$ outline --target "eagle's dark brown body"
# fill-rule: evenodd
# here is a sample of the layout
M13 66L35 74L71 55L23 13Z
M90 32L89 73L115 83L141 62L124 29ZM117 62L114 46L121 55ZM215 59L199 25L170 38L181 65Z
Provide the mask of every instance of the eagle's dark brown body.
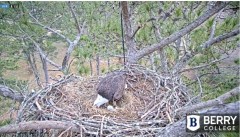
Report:
M115 101L121 99L122 95L123 97L124 88L125 90L126 77L125 73L120 71L121 72L112 72L108 74L107 75L107 76L102 79L99 84L97 88L97 90L98 94L107 99L110 101Z

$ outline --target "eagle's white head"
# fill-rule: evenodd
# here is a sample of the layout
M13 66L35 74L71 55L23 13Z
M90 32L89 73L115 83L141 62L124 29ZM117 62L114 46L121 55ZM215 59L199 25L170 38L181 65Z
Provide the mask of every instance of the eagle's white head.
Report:
M100 107L102 105L108 102L109 102L109 100L105 98L98 94L97 98L94 102L94 106Z

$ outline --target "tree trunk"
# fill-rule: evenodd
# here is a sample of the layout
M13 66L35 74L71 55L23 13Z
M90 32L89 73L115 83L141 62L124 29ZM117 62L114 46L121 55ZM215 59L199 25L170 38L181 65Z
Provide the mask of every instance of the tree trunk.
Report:
M110 58L108 56L107 60L108 68L108 73L110 70Z
M91 74L92 77L93 73L92 61L93 60L89 59L90 68Z
M101 74L100 73L100 59L98 53L96 56L96 65L97 75Z
M135 55L136 56L137 49L136 51L136 44L133 39L132 34L133 36L132 31L133 33L130 20L130 15L129 11L128 2L126 1L122 1L121 3L120 1L122 12L124 24L124 27L125 37L124 37L127 50L127 65L134 64L137 62Z
M30 59L32 59L32 66L31 66L34 73L34 75L36 79L38 86L42 87L41 86L41 84L39 75L36 63L36 59L35 58L34 53L30 53Z
M44 71L45 79L46 85L45 83L46 87L49 83L49 77L48 73L47 66L46 58L40 55L41 60L42 64L43 71Z

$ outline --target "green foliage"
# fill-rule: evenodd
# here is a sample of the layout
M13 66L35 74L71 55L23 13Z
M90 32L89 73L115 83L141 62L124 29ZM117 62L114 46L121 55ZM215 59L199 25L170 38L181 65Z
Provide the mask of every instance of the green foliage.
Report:
M79 66L78 71L80 75L88 75L90 72L90 68L85 66Z
M209 76L207 77L202 77L201 79L202 89L204 93L203 94L202 100L205 101L216 98L225 93L238 86L239 84L239 80L238 76L229 73L228 75L224 74L209 74ZM190 87L196 91L196 96L199 92L199 83L197 82ZM236 96L231 98L226 102L234 102L239 100L239 98L240 97ZM210 68L203 71L200 71L201 74L205 74L208 72L214 71L212 70L215 68ZM192 81L192 80L188 82L191 83Z
M238 17L230 17L226 18L223 22L223 23L217 25L216 34L216 35L220 35L226 33L226 31L232 30L232 29L236 28L239 23L239 21Z
M236 59L234 61L235 64L240 65L240 58Z
M214 133L210 134L210 137L217 137L215 136L220 137L238 137L239 135L239 133L235 132L220 132L218 133Z
M180 7L176 9L175 13L177 17L181 16L182 14L182 9Z
M101 71L102 74L106 73L108 71L104 68L102 68Z
M3 126L7 125L11 123L11 119L5 119L7 120L0 121L0 127Z
M0 75L1 77L3 73L7 70L16 70L18 67L17 62L20 58L19 54L20 52L19 53L20 48L17 44L16 42L16 45L5 45L6 41L4 39L0 45L0 58L1 56L0 64ZM11 41L10 43L12 43Z
M214 21L214 18L212 18L208 20L206 24L206 27L209 29L211 29L212 26Z

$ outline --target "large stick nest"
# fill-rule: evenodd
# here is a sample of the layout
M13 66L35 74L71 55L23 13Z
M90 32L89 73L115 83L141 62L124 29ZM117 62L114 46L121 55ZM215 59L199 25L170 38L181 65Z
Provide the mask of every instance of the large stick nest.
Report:
M81 129L81 133L72 133L69 128L68 131L64 131L64 134L80 134L84 136L128 136L143 135L152 136L156 135L159 130L159 127L164 127L178 120L179 118L175 112L175 110L192 103L189 91L183 83L182 83L180 78L169 75L160 75L145 68L140 66L132 66L125 69L124 72L127 77L126 82L129 86L125 89L123 98L117 103L117 108L113 111L106 110L106 106L98 108L94 107L93 103L97 95L96 88L101 79L96 77L84 78L71 75L64 77L56 83L30 95L22 102L20 111L19 112L17 122L36 120L40 120L42 121L47 120L68 121L77 124ZM54 134L48 131L47 134ZM63 131L59 131L60 135Z

